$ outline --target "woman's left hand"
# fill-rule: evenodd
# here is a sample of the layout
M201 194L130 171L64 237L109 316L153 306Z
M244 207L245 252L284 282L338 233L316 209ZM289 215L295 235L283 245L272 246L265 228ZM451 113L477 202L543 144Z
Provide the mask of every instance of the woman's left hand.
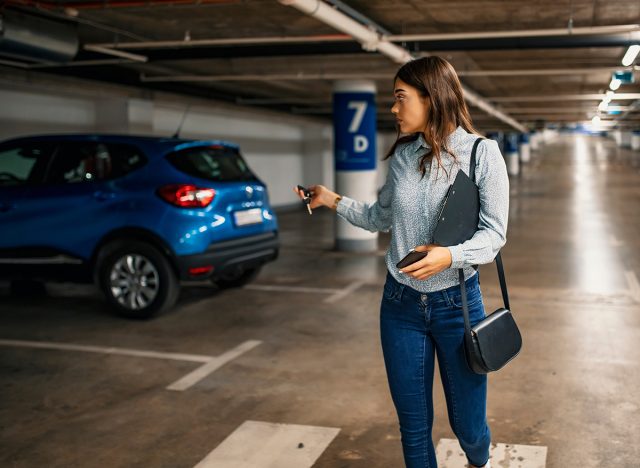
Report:
M439 246L432 244L427 245L422 245L415 247L415 251L423 252L428 251L428 255L418 261L399 270L399 271L408 275L418 280L424 280L450 267L452 263L452 259L451 254L448 248Z

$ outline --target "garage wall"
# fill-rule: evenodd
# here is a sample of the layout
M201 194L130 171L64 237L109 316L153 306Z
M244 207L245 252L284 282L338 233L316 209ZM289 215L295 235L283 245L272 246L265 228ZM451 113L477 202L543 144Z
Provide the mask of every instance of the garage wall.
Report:
M98 132L169 136L174 134L189 105L180 136L186 138L224 139L239 144L243 155L251 166L268 185L272 206L279 208L300 207L291 187L299 183L304 185L321 184L334 189L332 126L318 120L220 103L149 92L139 97L140 92L112 86L105 87L91 82L61 80L25 85L0 83L0 140L22 135L63 132L67 133ZM379 160L395 136L378 135ZM379 173L379 188L384 181L386 164L381 163Z

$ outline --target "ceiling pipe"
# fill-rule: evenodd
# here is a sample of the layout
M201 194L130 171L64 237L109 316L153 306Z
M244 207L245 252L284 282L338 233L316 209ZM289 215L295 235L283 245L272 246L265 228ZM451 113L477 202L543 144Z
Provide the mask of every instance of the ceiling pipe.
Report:
M501 70L465 70L457 71L457 75L470 77L479 76L543 76L566 75L588 75L594 73L608 73L625 70L634 71L640 71L640 67L615 67L572 68L542 69L523 69Z
M396 63L403 64L413 59L412 55L405 49L390 42L375 32L350 18L342 13L335 10L325 3L319 0L278 0L281 4L294 7L303 12L353 37L362 44L364 49L370 51L377 51L390 58ZM507 123L521 132L527 132L526 127L497 109L473 91L463 86L465 97L468 102L483 110L487 113Z
M88 51L94 52L126 59L136 62L146 62L149 60L146 56L109 48L96 46L92 45L85 45L83 48Z
M387 30L367 17L345 3L340 0L325 0L330 4L342 11L347 15L358 21L368 27L371 27L379 33L385 35L391 35L391 32Z
M601 100L607 96L605 93L594 93L592 94L571 94L549 95L523 96L503 96L489 97L486 99L496 102L524 102L529 101L533 102L538 101L581 101L585 100L589 101L594 100ZM640 93L616 93L612 96L612 100L631 100L640 99Z
M317 80L359 79L362 79L362 74L348 73L301 73L263 74L251 74L241 75L237 74L229 75L180 75L158 76L146 76L143 72L140 76L141 82L195 82L244 81L276 81L289 80L294 81ZM379 74L367 74L367 78L380 79L391 79L393 74L389 73Z
M394 35L386 36L385 39L394 42L446 41L478 39L518 38L535 37L570 36L589 35L607 35L629 33L640 31L640 24L628 24L626 25L614 25L606 26L567 28L500 31L483 31L455 33L427 34L416 34Z
M630 116L636 112L640 111L640 99L633 101L621 115L615 115L611 116L614 117L618 123L627 122L631 121ZM608 106L606 111L615 110L613 106ZM601 118L606 116L606 114L601 116ZM637 117L634 114L633 117Z
M141 61L121 58L115 58L113 59L79 60L61 63L50 63L26 65L22 68L33 69L64 68L87 67L97 66L130 64Z
M97 46L131 50L140 49L150 50L157 49L171 49L216 46L234 46L284 44L292 44L346 42L352 42L353 38L347 35L341 34L333 35L320 35L295 37L287 36L262 37L203 39L178 40L166 41L148 41L104 43L90 44Z
M552 114L556 113L561 114L575 112L593 112L595 106L591 105L592 106L576 107L548 108L504 108L503 111L516 115L519 114ZM606 111L626 111L631 108L628 106L608 106Z
M14 60L39 61L70 61L76 56L79 45L78 33L75 24L69 22L52 20L35 14L10 9L0 10L0 55Z
M583 100L594 101L600 101L607 95L601 94L567 95L555 95L506 97L502 96L485 98L497 102L513 102L540 101L544 102L549 101L579 101ZM309 105L323 105L328 103L330 98L324 99L297 98L293 97L291 98L237 98L236 103L244 105L286 105L290 104ZM640 93L625 93L623 94L616 94L612 100L633 100L640 99ZM392 103L393 99L382 96L376 100L380 103Z
M129 49L152 49L215 46L238 46L250 44L283 44L337 42L350 42L355 39L347 32L346 34L305 36L290 36L251 38L202 39L197 40L149 41L106 43L92 44L105 47ZM541 29L543 30L483 31L460 33L426 34L404 35L382 35L382 39L392 42L401 42L406 37L441 42L463 40L539 37L569 36L568 31L563 29ZM618 25L587 28L573 28L572 36L585 35L606 35L626 33L631 33L635 31L640 31L640 25L632 24L628 25ZM355 23L362 27L359 23Z
M250 74L184 75L155 76L139 75L142 82L209 82L232 81L274 81L289 80L294 81L319 80L361 79L363 74L338 72L310 72L293 72L295 73ZM640 67L635 67L603 67L570 69L570 68L538 70L534 69L516 70L481 70L457 71L458 76L467 77L500 76L579 75L581 74L588 75L595 73L607 73L625 70L639 71ZM367 79L392 79L394 71L387 72L367 72Z
M403 48L397 46L383 39L379 34L325 3L319 0L278 0L282 5L291 6L309 15L342 32L351 36L361 44L364 50L372 52L378 51L398 63L402 64L413 59L410 53Z
M531 119L538 118L537 115L549 120L566 118L566 116L577 117L575 116L589 115L593 113L593 108L575 109L569 108L567 109L540 109L536 112L514 112L514 115L527 114L534 114L532 115L522 115L522 118L527 119ZM294 113L306 114L304 113L315 114L332 114L332 106L302 107L293 106L291 110ZM492 116L481 114L483 115L474 117L474 121L478 120L493 119L495 118ZM390 120L395 120L394 116L390 114L388 115L385 114L378 117L387 118ZM629 109L626 107L619 110L624 110ZM612 108L611 108L608 110L617 110Z
M142 7L150 8L160 6L200 6L204 4L237 4L244 3L237 0L138 0L112 1L108 0L98 1L72 2L58 2L43 0L7 0L5 4L24 6L28 6L51 10L71 9L70 11L76 10L99 9L131 8Z

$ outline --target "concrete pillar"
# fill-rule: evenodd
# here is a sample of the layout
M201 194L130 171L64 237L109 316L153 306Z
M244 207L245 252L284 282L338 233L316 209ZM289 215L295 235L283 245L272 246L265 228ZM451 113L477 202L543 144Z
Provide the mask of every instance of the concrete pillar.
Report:
M517 176L520 172L520 168L518 146L518 133L510 133L506 135L505 142L504 155L506 162L508 174L513 176Z
M632 132L630 131L624 130L619 132L618 146L622 148L631 148L632 138Z
M519 144L520 160L524 165L530 161L530 137L528 133L524 133L519 135Z
M540 132L536 131L532 131L530 135L530 147L531 151L538 151L540 147L540 140L541 136Z
M363 80L342 80L334 83L333 96L335 180L337 194L341 193L360 201L371 203L377 199L376 146L376 108L375 103L376 87L374 82ZM378 232L373 233L352 225L340 217L336 217L335 230L335 250L367 252L377 250Z
M631 149L636 151L640 151L640 130L635 130L632 132L631 141Z
M611 136L617 146L620 146L621 142L621 134L620 130L615 130L611 132Z
M545 144L551 143L558 135L558 130L556 129L545 128L542 132L542 142Z

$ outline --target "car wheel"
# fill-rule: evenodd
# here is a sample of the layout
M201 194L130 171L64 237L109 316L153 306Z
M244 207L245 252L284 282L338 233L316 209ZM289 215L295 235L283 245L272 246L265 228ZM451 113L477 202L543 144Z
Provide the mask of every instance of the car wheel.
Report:
M174 305L179 293L179 282L167 258L159 250L148 244L138 241L123 241L105 247L101 253L97 266L97 275L100 287L107 299L115 308L119 314L131 318L148 318L169 309Z
M212 280L214 284L221 288L232 288L241 287L249 283L255 279L261 271L262 265L257 267L251 268L244 270L237 270L231 273L227 273Z

